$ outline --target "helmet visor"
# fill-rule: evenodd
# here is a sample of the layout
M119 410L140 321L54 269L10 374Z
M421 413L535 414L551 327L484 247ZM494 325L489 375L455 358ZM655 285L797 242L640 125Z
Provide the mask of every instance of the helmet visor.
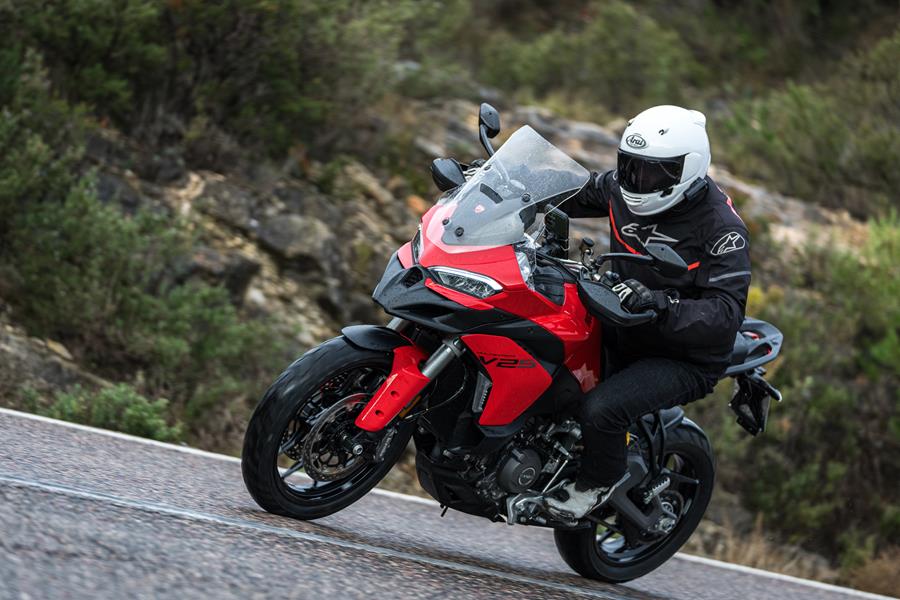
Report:
M666 158L652 158L633 154L619 150L618 155L618 181L621 187L626 191L637 194L647 194L663 191L680 183L684 165L685 156Z

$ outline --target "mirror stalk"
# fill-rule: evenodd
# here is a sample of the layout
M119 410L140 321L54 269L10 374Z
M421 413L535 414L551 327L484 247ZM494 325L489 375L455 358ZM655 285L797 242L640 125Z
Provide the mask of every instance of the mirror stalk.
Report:
M479 126L479 137L480 141L486 152L488 157L492 156L495 152L489 139L487 129L483 124Z

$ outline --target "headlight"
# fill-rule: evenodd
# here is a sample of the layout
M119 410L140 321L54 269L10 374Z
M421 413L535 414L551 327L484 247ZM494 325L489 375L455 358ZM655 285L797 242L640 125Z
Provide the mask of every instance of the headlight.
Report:
M412 241L411 246L411 251L414 264L419 262L419 258L421 254L423 245L422 238L422 234L421 225L420 225L416 234Z
M439 283L445 286L478 298L486 298L502 291L502 286L491 278L483 275L449 267L433 267L429 269Z
M533 282L532 278L533 270L533 260L526 251L516 250L515 253L520 272L524 281L529 288L533 288Z

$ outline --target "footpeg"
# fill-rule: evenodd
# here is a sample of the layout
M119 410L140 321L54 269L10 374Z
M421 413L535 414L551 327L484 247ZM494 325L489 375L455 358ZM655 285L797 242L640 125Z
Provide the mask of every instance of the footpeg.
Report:
M671 478L666 474L662 474L654 480L642 494L641 498L644 504L648 504L671 485Z

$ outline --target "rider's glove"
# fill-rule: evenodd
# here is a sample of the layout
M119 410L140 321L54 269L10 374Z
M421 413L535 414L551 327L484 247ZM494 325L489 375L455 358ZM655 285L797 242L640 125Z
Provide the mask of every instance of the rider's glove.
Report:
M653 311L659 316L665 313L670 305L678 301L677 291L673 290L664 291L648 289L644 284L634 279L629 279L613 286L612 290L619 296L622 306L631 313L638 313L648 311Z

